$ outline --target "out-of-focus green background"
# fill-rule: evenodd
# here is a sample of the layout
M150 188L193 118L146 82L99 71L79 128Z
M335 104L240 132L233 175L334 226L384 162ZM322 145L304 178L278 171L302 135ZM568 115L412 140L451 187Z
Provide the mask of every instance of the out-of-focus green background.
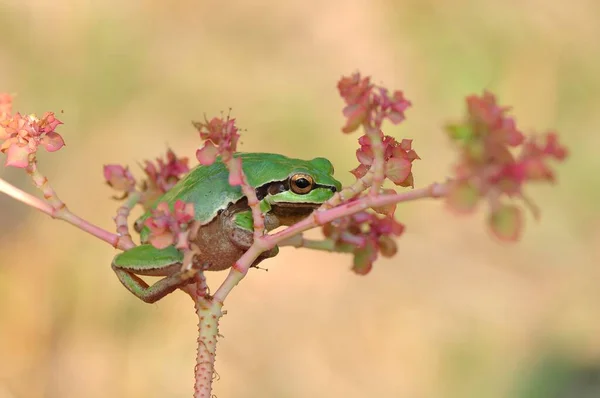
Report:
M448 213L440 203L425 201L402 206L397 215L409 226L395 259L379 261L367 278L350 273L348 256L286 250L267 264L270 272L253 271L228 299L218 348L216 394L220 397L585 397L565 391L595 382L593 367L600 362L600 139L600 4L596 0L314 1L153 1L1 0L0 5L0 90L17 93L16 109L25 112L63 111L61 131L68 145L57 154L40 156L41 169L74 212L110 230L116 205L102 179L103 163L136 163L163 153L167 145L192 158L200 140L189 121L232 109L244 131L242 150L279 152L298 157L329 156L341 180L350 183L357 137L340 134L342 104L335 87L339 76L359 70L391 88L402 88L414 104L405 123L386 132L411 139L422 159L414 167L417 187L447 177L454 155L440 127L447 121L462 116L464 95L490 89L511 106L523 131L557 129L572 151L568 162L558 170L559 185L529 190L544 212L539 224L528 216L525 237L516 246L494 242L483 226L483 213L465 219ZM0 195L0 397L191 397L197 323L190 299L180 292L149 306L125 291L111 270L112 247ZM0 168L0 176L32 193L31 184L20 170ZM210 283L216 284L225 273L211 275Z

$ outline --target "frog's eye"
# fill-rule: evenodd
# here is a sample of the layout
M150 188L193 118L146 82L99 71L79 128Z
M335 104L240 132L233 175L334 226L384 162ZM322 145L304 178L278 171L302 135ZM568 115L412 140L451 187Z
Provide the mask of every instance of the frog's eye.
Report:
M312 177L307 174L299 173L294 175L290 179L290 187L293 192L297 194L305 194L311 191L313 186L314 181Z

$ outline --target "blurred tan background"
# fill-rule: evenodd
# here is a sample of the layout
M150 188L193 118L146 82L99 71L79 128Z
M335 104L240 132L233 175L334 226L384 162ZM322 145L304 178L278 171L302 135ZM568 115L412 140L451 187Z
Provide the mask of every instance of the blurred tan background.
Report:
M395 259L379 261L371 274L362 278L349 272L350 257L286 250L267 264L269 272L253 271L229 297L221 327L224 337L218 346L216 396L225 397L585 397L576 393L558 393L579 384L593 384L600 358L600 133L600 3L594 0L558 0L250 1L152 1L0 0L0 90L18 94L14 109L26 112L63 111L61 132L68 145L56 155L41 154L41 168L74 212L110 230L116 205L102 179L103 163L131 164L163 154L167 145L193 159L199 140L189 121L232 109L240 127L245 128L242 150L282 152L297 157L327 156L334 162L340 180L350 183L357 137L340 134L342 102L335 88L339 76L359 70L392 89L400 87L414 104L405 123L386 132L411 139L422 160L414 168L417 187L446 177L454 155L440 126L463 113L464 96L488 88L511 106L523 131L558 129L573 154L558 172L559 186L529 189L544 214L538 224L529 215L523 240L514 246L494 242L483 226L483 213L461 219L447 212L441 204L429 200L402 206L397 216L409 226ZM0 397L191 397L197 323L190 299L180 291L153 305L143 304L122 287L110 268L113 248L0 194ZM31 184L22 171L0 168L0 176L32 193ZM226 275L221 273L210 275L213 286Z

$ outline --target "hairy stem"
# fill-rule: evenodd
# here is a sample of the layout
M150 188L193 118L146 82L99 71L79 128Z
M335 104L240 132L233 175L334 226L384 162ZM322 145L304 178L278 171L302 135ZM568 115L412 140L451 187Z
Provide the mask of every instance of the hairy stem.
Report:
M369 195L376 196L380 190L385 178L385 167L384 148L382 140L380 137L380 128L368 127L365 128L367 134L370 139L373 153L373 161L372 165L373 177L372 184L370 190Z
M212 383L214 375L214 367L216 355L216 347L218 336L218 327L219 321L223 314L222 309L222 304L215 300L208 300L197 294L194 298L196 311L199 321L198 325L197 354L195 370L195 375L194 398L211 398L212 390Z
M49 216L54 217L55 211L51 205L45 201L38 198L28 193L23 191L4 180L0 178L0 191L8 196L29 206L41 211Z
M369 187L373 180L373 172L371 171L364 176L356 180L356 182L340 191L335 193L334 196L327 201L321 206L320 210L327 210L336 206L342 202L348 200L357 196L367 188Z
M322 251L346 253L351 253L355 250L355 246L345 244L341 244L331 239L315 240L304 238L302 234L297 234L278 243L279 247L289 246L297 248L304 248Z
M446 184L434 183L427 187L397 194L379 195L375 197L366 196L354 201L326 210L316 210L313 215L277 233L265 237L264 240L268 241L265 247L270 248L287 238L315 227L319 225L323 225L334 220L334 219L355 214L368 208L381 207L395 203L413 201L417 199L442 197L446 195L448 189Z
M244 194L248 200L248 204L252 212L253 219L254 225L254 239L261 238L264 234L265 228L264 219L264 215L260 208L260 204L255 191L249 184L246 177L242 171L242 190Z
M226 297L231 291L246 275L250 267L262 252L269 249L264 247L265 236L255 240L251 247L246 251L230 269L228 275L216 292L213 298L218 302L223 303Z
M2 179L0 179L0 191L13 198L48 215L53 218L63 220L88 233L110 244L114 247L124 250L130 248L126 243L121 241L118 235L109 232L93 224L86 221L72 213L65 206L58 210L47 202L23 191Z
M59 198L54 190L49 183L47 178L38 171L37 165L37 161L36 157L35 152L29 155L29 163L26 169L27 173L29 174L33 181L35 186L42 191L44 197L49 203L56 211L61 211L62 209L66 209L66 205Z
M253 216L254 238L255 240L263 236L265 231L264 216L260 208L260 203L256 195L255 188L251 187L243 170L240 158L229 157L231 158L224 160L230 174L230 176L239 177L241 188L245 197L246 197Z
M141 196L140 192L131 192L128 197L126 201L122 206L118 208L116 217L114 218L116 226L116 231L123 245L134 247L135 245L130 234L129 229L128 222L128 218L132 208L139 202Z

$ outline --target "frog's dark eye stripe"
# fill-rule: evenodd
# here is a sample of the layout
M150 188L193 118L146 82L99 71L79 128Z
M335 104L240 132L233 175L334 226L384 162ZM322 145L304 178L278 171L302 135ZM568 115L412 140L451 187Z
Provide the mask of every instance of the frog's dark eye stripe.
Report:
M274 183L270 184L267 190L269 195L275 195L286 190L287 190L287 188L284 183L280 182L276 182L278 183Z
M307 174L299 173L294 175L290 179L290 187L293 192L297 194L305 194L311 191L313 187L314 181L312 177Z
M258 200L262 200L264 198L268 195L274 195L288 190L287 181L282 182L272 182L264 185L255 189Z

